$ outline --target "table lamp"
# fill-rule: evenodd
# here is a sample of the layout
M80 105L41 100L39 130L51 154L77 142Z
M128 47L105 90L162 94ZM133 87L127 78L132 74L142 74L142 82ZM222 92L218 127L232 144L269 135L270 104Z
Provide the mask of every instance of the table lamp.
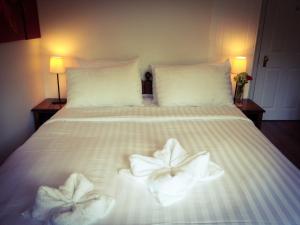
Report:
M231 73L236 75L243 72L246 72L246 66L247 62L246 57L242 56L236 56L238 57L234 57L231 63Z
M57 75L57 79L58 95L58 101L54 101L51 103L56 104L62 104L62 103L60 95L59 75L59 73L64 73L65 71L64 63L64 59L62 57L52 56L50 59L50 72L55 74Z

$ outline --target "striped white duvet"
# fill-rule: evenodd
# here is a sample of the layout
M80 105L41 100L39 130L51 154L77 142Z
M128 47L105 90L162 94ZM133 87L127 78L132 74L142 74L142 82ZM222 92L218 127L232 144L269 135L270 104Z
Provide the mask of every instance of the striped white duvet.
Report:
M39 185L59 186L72 172L80 172L93 181L100 192L113 196L116 200L116 205L109 216L100 222L104 224L187 224L264 225L291 225L300 224L300 171L279 152L241 112L234 107L225 106L221 107L136 107L85 109L63 109L48 122L41 127L29 140L12 155L0 169L0 224L33 224L32 221L24 219L20 214L33 203L35 193ZM168 138L176 138L186 150L192 153L203 150L210 152L212 160L225 169L225 176L212 182L197 184L185 199L169 207L163 208L153 198L143 186L119 176L116 170L129 167L128 156L133 153L150 155L156 150L161 149Z

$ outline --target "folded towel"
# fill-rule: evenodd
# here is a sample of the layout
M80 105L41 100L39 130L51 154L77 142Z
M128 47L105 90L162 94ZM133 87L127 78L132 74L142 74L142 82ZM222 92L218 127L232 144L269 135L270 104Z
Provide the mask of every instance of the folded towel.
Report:
M129 157L130 163L130 170L121 170L120 172L133 177L137 180L145 182L149 190L158 202L164 206L168 206L184 198L189 189L193 187L196 182L214 179L224 174L224 170L214 163L210 161L210 156L208 152L200 152L190 156L182 147L176 139L169 139L162 150L154 152L154 157L143 156L134 154Z
M65 225L69 224L76 225L88 225L94 223L108 214L114 205L115 201L113 198L106 196L101 196L96 192L94 190L94 185L86 178L81 174L73 173L66 181L64 185L59 187L58 189L45 186L41 186L38 190L33 208L31 212L31 217L38 220L43 221L50 225Z

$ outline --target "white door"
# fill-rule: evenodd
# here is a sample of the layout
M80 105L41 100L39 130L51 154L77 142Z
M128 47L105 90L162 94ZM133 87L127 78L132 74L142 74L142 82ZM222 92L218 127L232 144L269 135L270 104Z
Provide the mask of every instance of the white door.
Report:
M300 120L300 0L269 0L263 29L263 33L256 78L254 89L254 101L263 107L266 111L263 119L272 120Z

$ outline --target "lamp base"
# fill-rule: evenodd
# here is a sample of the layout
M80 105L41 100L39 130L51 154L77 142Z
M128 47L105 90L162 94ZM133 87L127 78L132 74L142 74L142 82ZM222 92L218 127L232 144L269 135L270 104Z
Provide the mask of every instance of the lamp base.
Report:
M61 105L66 104L66 100L64 99L62 99L58 100L60 99L56 99L52 101L51 104L57 105Z
M53 102L52 103L52 104L57 105L63 104L63 102L55 101Z

